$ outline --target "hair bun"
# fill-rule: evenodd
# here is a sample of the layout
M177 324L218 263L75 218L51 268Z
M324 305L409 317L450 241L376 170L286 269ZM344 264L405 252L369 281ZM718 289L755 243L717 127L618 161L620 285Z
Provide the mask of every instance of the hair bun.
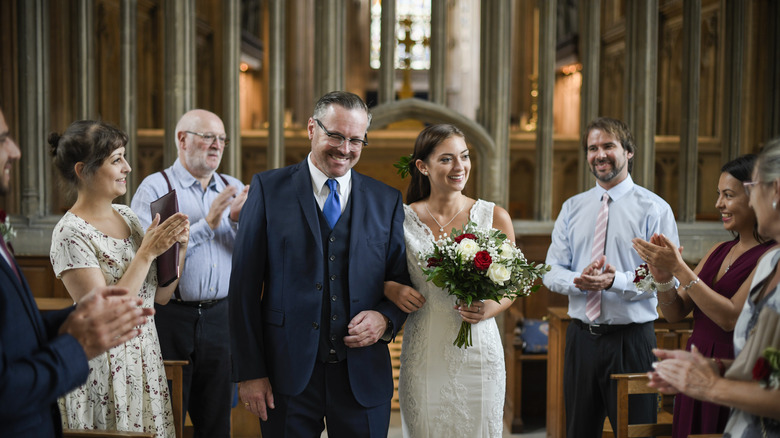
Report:
M52 154L56 154L59 142L61 138L61 136L56 132L51 132L48 137L48 142L50 145Z

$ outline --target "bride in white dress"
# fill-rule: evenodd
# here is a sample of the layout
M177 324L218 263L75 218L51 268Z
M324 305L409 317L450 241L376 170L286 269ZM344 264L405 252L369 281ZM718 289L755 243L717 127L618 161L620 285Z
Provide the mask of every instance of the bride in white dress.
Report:
M512 304L511 300L476 302L469 307L455 305L455 298L426 280L418 261L419 253L432 253L434 242L454 228L462 229L469 219L480 227L500 229L513 242L515 238L510 216L504 209L486 201L472 199L462 194L469 176L471 165L463 132L451 125L433 125L422 131L417 139L409 168L412 179L408 192L404 229L407 252L407 262L414 289L396 284L388 285L386 295L403 310L410 313L404 328L399 385L399 395L404 437L501 437L506 375L501 337L494 317ZM472 324L473 345L464 350L453 343L463 320Z

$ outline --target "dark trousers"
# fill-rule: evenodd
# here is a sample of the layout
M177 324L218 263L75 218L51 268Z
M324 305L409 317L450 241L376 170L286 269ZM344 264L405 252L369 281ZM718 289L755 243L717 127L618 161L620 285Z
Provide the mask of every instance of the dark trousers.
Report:
M194 428L194 437L213 438L230 437L230 416L232 400L232 390L229 346L230 342L228 320L228 301L225 299L208 308L196 308L170 301L166 306L155 305L156 312L155 321L160 341L163 358L167 360L187 360L191 363L183 368L183 412L189 412Z
M315 365L311 380L302 393L295 396L285 396L274 392L275 409L270 409L268 421L261 421L262 437L287 438L319 438L327 422L328 436L333 437L387 438L390 418L390 400L385 404L368 408L361 406L355 399L350 386L346 361L334 363L325 363L318 361Z
M567 328L564 369L564 391L567 437L572 438L601 437L605 416L609 416L613 429L616 429L617 384L610 378L610 374L625 373L637 373L650 371L654 357L651 350L656 346L653 323L630 324L618 330L606 334L598 335L591 334L587 328L582 328L573 322ZM657 414L657 399L654 394L631 396L629 403L629 423L655 423Z

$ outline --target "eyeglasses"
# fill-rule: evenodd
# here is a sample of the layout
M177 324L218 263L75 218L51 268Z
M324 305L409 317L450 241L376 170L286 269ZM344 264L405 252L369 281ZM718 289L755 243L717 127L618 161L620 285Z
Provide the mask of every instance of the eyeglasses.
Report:
M190 131L184 131L187 133L199 136L206 142L209 147L214 144L215 140L219 142L223 147L227 147L230 143L230 139L223 135L218 136L212 133L202 133Z
M348 141L351 147L356 150L359 150L368 145L367 138L367 133L364 137L364 139L354 138L347 138L343 135L338 133L333 133L327 130L323 125L318 119L314 119L322 130L323 130L328 138L328 145L335 148L339 148L343 145L345 141Z
M759 181L746 181L742 183L744 188L747 195L750 196L751 192L753 186L759 184Z

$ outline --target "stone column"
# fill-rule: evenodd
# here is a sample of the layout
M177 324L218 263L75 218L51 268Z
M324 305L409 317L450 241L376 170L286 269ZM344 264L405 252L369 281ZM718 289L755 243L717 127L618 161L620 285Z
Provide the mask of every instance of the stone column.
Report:
M431 62L429 74L429 101L443 105L445 104L445 81L447 38L447 8L445 0L432 0L431 7L431 33L430 42Z
M446 74L444 78L446 95L443 102L447 107L473 120L477 119L476 113L480 104L480 92L481 88L480 73L482 67L481 62L481 5L479 0L455 0L448 3L446 44L445 67Z
M553 157L553 104L555 73L556 49L556 20L557 0L539 1L538 91L538 121L536 133L536 159L535 212L535 219L539 221L550 221L552 217Z
M49 27L47 18L48 0L25 0L18 2L19 24L18 23L19 61L19 134L18 143L24 158L21 162L21 214L29 218L37 218L49 213L50 176L46 133L49 129L49 94L48 67Z
M195 51L196 47L195 32L195 0L165 0L164 4L164 17L172 17L165 20L164 39L164 86L165 90L164 111L164 141L163 168L167 167L173 163L177 157L177 151L175 139L175 127L180 117L195 106Z
M657 68L658 0L626 1L627 15L627 41L626 45L627 57L626 93L625 98L627 115L625 120L633 134L637 148L634 158L632 177L635 182L650 190L654 190L655 162L655 147Z
M121 53L120 60L120 127L128 136L128 142L127 153L131 169L138 169L137 124L137 73L138 67L137 56L138 46L137 23L137 0L121 0L120 9L120 49ZM127 181L127 192L124 197L125 203L129 205L142 176L137 172L132 172Z
M325 93L336 90L344 90L344 57L345 35L346 30L344 0L320 0L315 2L315 48L314 52L315 64L315 99L319 99Z
M240 102L239 75L241 33L240 18L240 0L223 0L222 7L222 30L223 40L222 47L223 91L223 113L221 117L225 126L226 134L230 139L230 146L224 151L222 163L225 172L241 180L241 168L240 164L241 150Z
M314 63L312 53L314 53L314 30L312 24L314 20L314 0L287 0L288 9L286 31L286 46L295 48L286 54L288 61L285 80L286 97L286 107L292 109L292 117L293 123L301 123L305 125L312 112L314 101L312 84L314 83ZM291 87L286 87L287 82Z
M485 160L480 169L486 170L477 174L477 193L482 197L504 207L508 205L508 193L509 135L510 98L511 42L506 36L511 34L511 2L507 0L487 0L482 2L481 25L481 38L483 50L480 55L481 61L480 72L481 82L480 105L478 121L495 141L496 151L494 156L480 156L479 160Z
M745 66L743 65L746 51L745 45L746 39L745 35L747 2L739 1L726 1L722 15L725 21L725 30L723 39L725 47L724 78L724 98L723 107L728 109L723 112L724 116L722 132L722 163L738 157L741 153L741 121L743 112L742 105L744 89L743 83Z
M269 56L269 127L267 157L267 165L269 169L284 167L284 125L285 91L285 0L272 0L269 4L269 12L270 16L269 25L270 43Z
M600 0L582 0L580 4L580 46L583 54L582 59L582 77L580 123L580 131L584 130L591 121L600 116L599 111L600 52L601 46L601 36L600 19L601 9ZM585 150L579 146L578 151L578 160L580 164L578 171L579 190L584 191L594 186L595 181L588 169Z
M699 106L700 79L701 9L701 0L684 0L683 7L683 60L681 113L682 117L680 141L680 170L679 175L681 192L678 217L681 222L695 222L697 205Z
M76 21L75 25L76 35L75 42L77 47L74 51L76 55L74 72L75 80L76 112L75 119L93 119L97 116L95 100L95 38L94 11L95 5L94 0L77 0L75 4L76 8Z
M395 0L383 0L381 6L381 22L380 39L381 43L380 50L380 66L378 74L378 104L392 103L395 99L395 68L396 14L396 4Z

